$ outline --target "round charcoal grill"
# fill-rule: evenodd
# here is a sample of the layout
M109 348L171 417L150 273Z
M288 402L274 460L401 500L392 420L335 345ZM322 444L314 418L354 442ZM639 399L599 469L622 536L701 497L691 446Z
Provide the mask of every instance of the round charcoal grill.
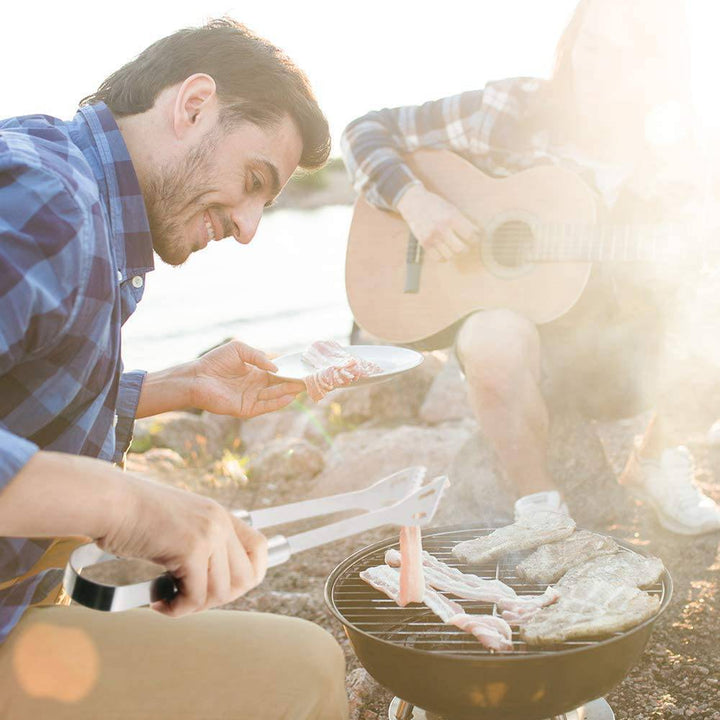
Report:
M398 545L396 537L373 544L349 557L332 572L325 586L326 603L342 623L360 662L377 681L404 701L450 720L541 720L563 714L605 694L621 681L638 660L646 644L655 621L668 605L672 591L672 581L666 570L659 583L645 590L661 599L659 613L635 627L603 639L586 639L537 648L521 642L516 627L513 634L513 652L497 653L486 650L473 636L445 624L423 605L413 605L402 608L359 578L361 570L383 563L386 550ZM515 567L530 552L514 553L484 565L463 565L450 552L457 543L490 533L495 528L476 528L464 526L429 530L423 533L423 548L445 563L481 577L500 579L521 595L542 593L546 587L522 582L515 574ZM496 613L495 605L453 598L469 613ZM638 552L617 540L622 552Z

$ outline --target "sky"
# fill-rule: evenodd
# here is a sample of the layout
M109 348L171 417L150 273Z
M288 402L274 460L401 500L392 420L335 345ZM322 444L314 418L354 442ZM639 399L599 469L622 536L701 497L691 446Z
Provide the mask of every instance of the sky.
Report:
M242 3L223 0L157 2L132 0L117 3L77 0L60 3L37 0L33 2L4 2L0 31L0 54L3 70L0 117L40 112L66 118L73 115L79 99L94 90L102 80L152 42L182 27L200 24L210 17L230 15L282 48L308 75L331 126L335 147L344 125L362 113L385 106L412 104L481 86L489 80L518 75L547 75L552 67L555 44L574 7L575 0L455 0L427 3L403 0L365 0L361 3L317 0ZM703 123L710 128L720 128L720 102L714 91L720 59L715 33L720 13L718 0L688 0L693 42L695 99Z

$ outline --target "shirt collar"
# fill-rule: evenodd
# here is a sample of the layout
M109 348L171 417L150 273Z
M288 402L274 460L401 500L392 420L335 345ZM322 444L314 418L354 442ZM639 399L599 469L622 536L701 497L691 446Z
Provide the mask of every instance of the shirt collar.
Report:
M145 205L138 180L125 142L110 109L103 103L81 107L74 119L69 123L71 135L91 166L107 209L110 222L113 250L122 281L133 275L144 274L154 269L152 241Z

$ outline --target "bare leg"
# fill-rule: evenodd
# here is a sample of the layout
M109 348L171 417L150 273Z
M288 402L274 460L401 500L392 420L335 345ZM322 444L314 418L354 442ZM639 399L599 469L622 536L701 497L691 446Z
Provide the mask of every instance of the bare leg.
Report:
M543 491L556 489L547 469L548 412L540 390L540 342L536 326L524 317L508 310L492 310L473 314L464 324L458 336L457 348L468 381L470 400L481 429L493 446L507 479L521 496Z

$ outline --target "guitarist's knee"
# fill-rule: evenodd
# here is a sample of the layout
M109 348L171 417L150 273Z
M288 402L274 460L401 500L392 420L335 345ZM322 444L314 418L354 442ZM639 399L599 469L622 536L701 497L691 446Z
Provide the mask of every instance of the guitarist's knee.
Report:
M540 340L538 330L534 323L523 316L510 310L501 309L477 312L467 318L457 335L456 348L459 360L470 382L484 380L494 385L505 382L513 382L518 373L529 371L539 380L540 368Z

